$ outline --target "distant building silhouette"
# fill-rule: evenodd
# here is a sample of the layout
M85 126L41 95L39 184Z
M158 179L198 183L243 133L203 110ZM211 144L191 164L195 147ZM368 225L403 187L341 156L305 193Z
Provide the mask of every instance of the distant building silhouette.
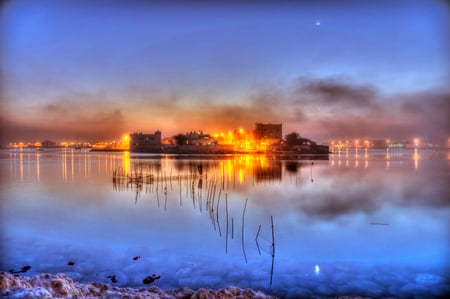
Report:
M161 152L162 148L161 135L161 131L157 130L154 134L145 134L141 132L137 132L130 134L130 152Z
M47 140L45 140L41 142L42 147L45 148L52 148L57 147L57 143L53 141Z
M278 144L281 142L282 138L282 124L270 124L256 123L255 125L255 129L253 133L254 139L258 141L260 141L264 140L269 144Z

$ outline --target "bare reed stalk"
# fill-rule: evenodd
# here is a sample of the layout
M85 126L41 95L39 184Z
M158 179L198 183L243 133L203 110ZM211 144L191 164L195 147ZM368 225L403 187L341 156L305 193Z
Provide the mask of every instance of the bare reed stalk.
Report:
M271 220L272 234L272 251L271 249L272 257L271 271L270 280L270 285L272 285L273 277L274 264L275 250L275 244L274 233L273 216L271 216Z
M258 239L260 232L261 228L261 224L260 223L255 239L256 243L259 254L260 256L261 254L261 252L259 244Z
M216 210L216 219L218 227L219 233L220 238L221 236L221 231L219 219L219 206L220 200L221 190L219 190L217 205Z
M242 218L242 248L245 260L246 264L247 262L247 258L245 250L244 241L244 233L245 223L244 221L248 198L246 198L246 199L243 211Z
M228 251L228 232L229 228L228 219L228 206L227 193L225 193L226 207L226 255Z

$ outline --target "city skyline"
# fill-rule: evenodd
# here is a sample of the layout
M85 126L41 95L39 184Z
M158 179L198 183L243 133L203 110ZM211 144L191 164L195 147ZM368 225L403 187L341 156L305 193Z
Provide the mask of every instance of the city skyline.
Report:
M134 1L114 1L108 6L100 1L38 1L17 0L4 3L1 12L1 140L2 145L19 140L68 139L98 140L109 139L136 131L151 132L160 129L168 136L200 129L213 133L242 127L251 128L255 122L283 123L283 133L297 132L319 142L340 138L357 138L409 140L416 137L445 143L450 136L449 45L449 5L444 1L387 1L367 2L345 1L334 3L330 1L266 1L260 4L193 1L188 4L176 1L171 3Z

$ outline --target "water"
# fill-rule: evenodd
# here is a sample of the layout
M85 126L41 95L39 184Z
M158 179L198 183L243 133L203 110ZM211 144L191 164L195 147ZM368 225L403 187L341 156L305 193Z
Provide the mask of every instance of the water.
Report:
M351 150L330 156L328 161L280 161L267 156L186 157L117 153L104 153L73 150L48 149L41 152L30 150L3 150L0 157L1 171L1 258L0 271L19 270L28 264L32 268L25 274L50 273L65 273L77 281L96 281L112 283L108 276L115 275L118 286L142 287L144 278L153 274L162 276L152 284L162 288L199 287L217 288L234 285L244 288L250 287L283 297L296 297L346 295L417 297L443 296L449 292L449 239L450 193L448 185L450 173L450 153L446 151L406 150ZM142 176L142 181L126 182L119 175Z

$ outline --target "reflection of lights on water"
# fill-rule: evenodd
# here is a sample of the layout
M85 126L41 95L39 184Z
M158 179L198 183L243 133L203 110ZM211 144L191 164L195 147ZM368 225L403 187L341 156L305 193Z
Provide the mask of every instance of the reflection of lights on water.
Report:
M320 269L319 265L315 265L315 273L316 275L320 274Z
M418 169L418 165L419 159L420 157L418 153L418 149L416 147L414 150L413 160L414 158L414 165L415 169Z
M250 155L246 155L245 158L245 164L246 168L249 168L250 166L250 161L251 163L250 158L251 158ZM253 156L252 157L253 159Z
M13 154L11 148L9 153L10 161L10 175L11 179L14 175L13 176L14 171L13 170L13 166L16 164L13 164Z
M66 181L67 179L67 162L66 157L67 159L66 150L67 150L65 146L63 150L62 161L63 159L62 164L62 175L63 181Z
M23 175L24 177L23 162L23 152L21 147L20 149L19 157L20 165L20 177L22 182L24 178Z
M30 152L28 152L27 159L28 163L27 164L27 175L30 176L31 170L31 164L30 162L31 156Z
M37 153L36 158L36 167L37 181L40 181L40 155L41 154Z
M84 164L84 168L85 172L84 173L85 177L87 177L88 172L87 168L88 170L88 157L89 157L86 151L85 153Z
M72 148L71 155L71 177L73 181L75 176L74 171L74 151Z
M387 149L386 152L386 167L389 168L390 166L390 156L389 149Z
M130 170L130 153L127 151L122 152L124 153L123 160L123 165L125 174L129 174Z
M231 160L228 160L227 163L227 169L228 177L228 181L231 181L232 177L232 169Z
M262 157L261 156L260 161L261 168L265 168L266 164L265 166L266 158L267 157Z
M243 182L243 169L239 169L239 183L242 184Z
M165 165L166 169L169 168L169 161L167 153L164 158L165 160Z
M364 154L365 162L365 168L369 167L368 166L368 150L369 149L365 148L365 156Z

